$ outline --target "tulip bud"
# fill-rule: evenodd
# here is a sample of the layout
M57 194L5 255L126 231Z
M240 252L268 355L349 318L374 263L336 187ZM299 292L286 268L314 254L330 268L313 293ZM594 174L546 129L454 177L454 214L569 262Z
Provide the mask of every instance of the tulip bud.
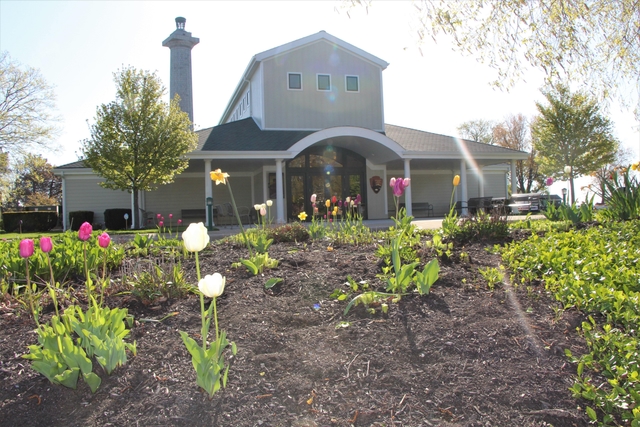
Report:
M453 186L456 187L459 185L460 181L460 177L459 175L455 175L453 179Z
M328 208L329 208L331 203L330 200L326 200L325 202L325 206Z
M80 227L78 232L78 236L81 241L88 241L91 236L93 230L91 224L87 223L89 222L84 222Z
M19 253L22 258L28 258L33 255L34 251L34 244L33 240L29 239L24 239L20 242L19 247Z
M338 203L337 202L337 198L335 195L331 198L331 202L334 204Z
M106 249L109 245L111 240L109 235L105 232L98 237L98 240L99 246Z
M210 298L214 298L219 296L223 293L226 281L225 277L218 273L214 273L213 275L207 275L199 281L198 286L199 289L202 294Z
M262 216L267 216L265 215L267 214L266 207L261 207L259 212L260 212L261 217Z
M190 252L199 252L203 250L209 243L210 237L209 237L207 229L202 222L197 223L193 223L189 224L188 228L182 233L183 242L186 250Z
M173 214L171 212L169 215L170 220L171 219L173 218Z
M52 243L52 239L49 237L42 237L40 240L40 249L45 253L49 253L52 249L53 244Z

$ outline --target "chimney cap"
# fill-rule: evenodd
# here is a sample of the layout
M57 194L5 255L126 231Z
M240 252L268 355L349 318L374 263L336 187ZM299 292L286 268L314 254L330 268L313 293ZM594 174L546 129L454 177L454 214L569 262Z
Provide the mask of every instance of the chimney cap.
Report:
M185 28L186 18L182 17L176 17L175 20L177 29L183 29Z

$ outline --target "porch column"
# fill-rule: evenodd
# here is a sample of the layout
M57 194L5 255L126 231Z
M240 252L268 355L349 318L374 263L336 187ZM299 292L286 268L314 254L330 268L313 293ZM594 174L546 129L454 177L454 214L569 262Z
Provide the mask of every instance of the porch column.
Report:
M517 189L516 168L516 160L511 160L510 168L511 170L511 191L512 195L517 193Z
M276 159L276 222L280 224L285 223L284 214L284 197L283 192L282 167L283 159Z
M412 216L412 202L411 185L405 189L405 207L407 216ZM409 179L411 175L410 170L410 159L404 159L404 177Z
M62 181L61 186L62 184L62 216L63 214L62 221L63 231L67 231L67 230L69 226L68 221L67 202L66 179L63 172L61 176L62 180L60 181Z
M206 221L205 226L208 226L210 219L212 226L216 226L215 225L213 217L209 218L210 214L210 210L207 208L206 201L207 198L210 197L212 198L212 181L210 176L211 170L212 160L204 160L205 177L205 205L204 203L205 209Z
M481 167L478 167L478 183L479 197L484 197L484 176L483 171Z
M467 167L465 159L461 159L460 164L460 190L461 212L461 216L468 215L467 201L468 199L467 180Z

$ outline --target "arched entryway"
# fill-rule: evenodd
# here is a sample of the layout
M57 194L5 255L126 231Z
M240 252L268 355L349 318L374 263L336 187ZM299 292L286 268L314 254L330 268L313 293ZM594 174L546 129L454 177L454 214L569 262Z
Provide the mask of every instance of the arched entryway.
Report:
M335 196L340 200L344 200L348 197L355 198L359 193L362 198L362 206L366 206L366 193L365 189L366 169L366 163L365 158L354 152L343 148L329 145L325 146L312 146L287 163L286 168L287 183L286 188L288 205L287 210L289 218L295 220L300 212L304 211L311 217L312 209L310 198L312 194L317 194L317 206L324 206L325 201ZM366 216L366 211L362 210Z

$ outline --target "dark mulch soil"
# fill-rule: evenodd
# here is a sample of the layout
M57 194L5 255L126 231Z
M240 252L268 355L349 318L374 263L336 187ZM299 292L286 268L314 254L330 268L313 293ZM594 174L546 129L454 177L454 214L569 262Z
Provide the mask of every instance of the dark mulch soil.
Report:
M94 395L81 380L76 391L53 385L29 367L29 362L20 357L35 340L34 323L5 304L0 323L0 426L437 426L587 426L588 420L569 390L576 369L563 354L566 347L576 355L585 353L585 345L574 329L582 319L572 311L557 315L552 308L558 305L540 286L511 288L505 284L490 292L477 268L498 265L500 258L484 250L486 244L471 244L455 250L470 255L463 263L456 254L451 262L441 262L441 275L428 296L409 296L392 305L387 315L370 315L360 306L343 318L345 303L328 299L334 289L343 288L348 276L379 286L380 265L373 246L328 248L324 243L280 244L271 247L270 257L280 260L280 267L257 277L250 276L244 268L232 269L230 264L247 255L244 249L226 244L200 254L202 274L219 272L227 276L227 287L218 302L219 323L239 349L232 361L228 387L210 399L196 385L194 367L177 331L185 331L197 338L200 329L199 300L196 296L146 306L131 298L111 297L108 304L126 306L137 320L130 337L137 341L138 355L110 376L98 371L104 382ZM267 278L277 276L286 281L269 292L263 288ZM190 283L195 283L195 267L192 259L182 262ZM172 312L179 313L157 324L142 319L159 319ZM348 327L336 327L345 320L351 323Z

